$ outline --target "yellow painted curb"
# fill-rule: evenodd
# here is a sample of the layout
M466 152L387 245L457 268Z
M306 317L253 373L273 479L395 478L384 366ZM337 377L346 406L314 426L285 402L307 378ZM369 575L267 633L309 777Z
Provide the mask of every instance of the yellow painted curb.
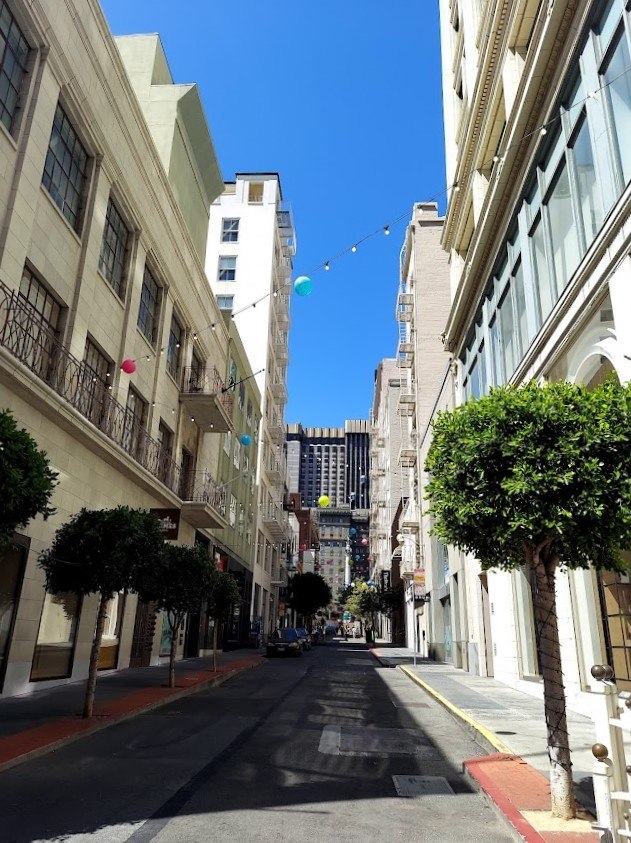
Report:
M515 754L489 730L476 721L465 712L457 707L433 688L421 679L404 665L397 665L402 671L446 708L474 729L490 744L495 748L498 752L513 755Z

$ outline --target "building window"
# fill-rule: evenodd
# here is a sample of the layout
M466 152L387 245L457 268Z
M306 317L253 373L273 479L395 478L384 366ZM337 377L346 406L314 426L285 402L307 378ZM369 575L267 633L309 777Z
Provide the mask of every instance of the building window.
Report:
M218 273L218 281L236 281L236 264L237 260L236 256L219 256Z
M557 295L562 291L570 278L579 261L579 247L576 226L573 213L569 178L565 161L564 160L556 175L554 183L547 201L548 218L550 230L553 262L556 277Z
M250 182L248 186L248 200L249 204L262 204L263 200L264 184L263 182Z
M232 443L231 431L224 434L223 441L223 449L226 454L230 457L231 451L231 441Z
M4 0L0 0L0 120L10 133L13 130L21 86L25 75L29 46L21 31Z
M183 343L184 331L174 315L171 321L167 351L167 369L173 378L177 380L181 361L182 347Z
M233 456L233 463L235 468L238 469L240 468L241 444L238 438L235 438Z
M238 242L239 228L239 224L240 220L237 218L224 218L222 221L221 242Z
M169 483L171 479L173 444L174 437L173 433L161 419L159 425L157 439L159 448L158 459L157 475L165 484Z
M587 122L584 118L582 124L576 136L571 149L572 160L575 172L579 203L585 241L586 245L591 243L601 226L603 217L602 206L598 187L591 141Z
M556 300L556 292L554 286L554 281L548 267L548 262L546 258L546 250L544 232L542 221L539 215L530 236L535 283L535 289L539 313L539 324L543 323L549 315Z
M607 97L615 142L624 186L631 180L631 145L628 140L631 135L631 80L628 73L631 63L631 59L624 29L622 27L617 37L617 42L608 60L602 69L603 81L607 88Z
M58 331L62 307L55 298L32 273L29 269L25 267L22 276L19 293L33 308L39 316L53 331Z
M44 601L36 645L34 651L30 677L31 681L66 678L71 677L78 623L81 607L81 598L76 595L67 593L54 595L46 593Z
M146 420L148 409L148 404L131 386L128 392L125 411L124 428L124 433L122 445L126 452L137 458L142 435L145 431Z
M217 303L220 310L227 311L232 311L234 306L234 295L217 295Z
M124 297L123 285L125 270L127 250L129 239L129 231L125 225L121 216L111 198L108 205L99 262L99 268L119 297Z
M75 231L79 231L81 204L85 185L88 156L86 151L62 108L58 105L55 114L45 165L42 183Z
M140 306L137 324L143 334L152 345L155 343L157 332L159 311L160 289L149 269L145 266L142 285Z
M230 525L234 527L236 523L237 503L237 498L231 493L230 500L229 517L229 521Z
M83 361L86 367L84 388L78 395L80 401L78 408L88 419L98 426L103 419L105 407L105 403L111 376L111 362L88 337L86 341Z

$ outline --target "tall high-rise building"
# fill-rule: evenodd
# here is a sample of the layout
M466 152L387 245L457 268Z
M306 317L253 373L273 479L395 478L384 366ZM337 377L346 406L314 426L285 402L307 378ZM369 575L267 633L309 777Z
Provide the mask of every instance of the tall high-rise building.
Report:
M285 493L284 410L287 397L286 374L288 355L289 308L292 265L296 244L291 210L283 201L280 179L277 173L238 173L234 182L225 183L223 192L211 206L206 258L206 272L220 309L230 314L237 328L261 394L262 415L260 425L257 470L258 496L252 618L261 621L268 632L276 623L279 605L278 591L286 582L286 555L290 540L289 529L283 503ZM238 400L243 389L242 375L233 356L230 362L230 381ZM238 440L230 441L230 434L225 435L224 447L233 451L241 446Z
M344 427L323 427L303 428L300 423L287 424L287 453L288 487L290 492L300 492L305 507L315 507L320 496L328 496L333 507L344 506L359 509L368 509L370 502L369 422L365 420L346 420Z

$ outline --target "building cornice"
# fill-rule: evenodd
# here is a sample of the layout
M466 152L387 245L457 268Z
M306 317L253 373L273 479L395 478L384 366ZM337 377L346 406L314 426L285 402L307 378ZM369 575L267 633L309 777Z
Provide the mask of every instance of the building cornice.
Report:
M580 32L589 10L584 9L580 22L573 24L580 0L568 0L558 14L560 19L550 43L543 42L541 50L525 65L505 132L507 152L503 163L495 173L486 195L467 255L467 265L453 300L445 331L447 349L455 354L459 353L471 311L475 309L487 283L498 248L514 213L515 202L521 194L540 141L539 134L535 131L558 96L558 89L573 58L574 50L567 52L567 36L572 28ZM518 142L528 136L530 141ZM534 89L536 94L528 98Z

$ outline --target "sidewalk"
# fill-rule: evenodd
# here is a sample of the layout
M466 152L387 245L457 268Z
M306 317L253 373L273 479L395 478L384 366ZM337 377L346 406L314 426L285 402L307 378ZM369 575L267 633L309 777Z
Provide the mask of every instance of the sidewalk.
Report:
M475 731L493 754L486 758L464 763L468 772L492 799L500 810L528 841L598 841L598 837L583 820L576 827L576 832L547 829L544 814L549 814L549 766L543 704L542 700L519 691L491 678L476 676L448 665L419 658L413 667L413 651L407 648L396 648L380 642L371 652L384 665L401 669L426 692L431 694ZM577 799L589 812L595 812L591 770L593 762L591 747L595 740L593 723L590 719L568 711L567 718L572 750L573 774Z
M260 650L237 650L219 655L217 672L212 671L212 657L187 659L176 662L176 688L168 689L168 665L120 670L97 678L96 695L93 718L85 720L81 717L85 688L85 680L24 695L0 700L0 771L33 757L43 755L82 737L187 695L219 685L236 674L265 662Z

